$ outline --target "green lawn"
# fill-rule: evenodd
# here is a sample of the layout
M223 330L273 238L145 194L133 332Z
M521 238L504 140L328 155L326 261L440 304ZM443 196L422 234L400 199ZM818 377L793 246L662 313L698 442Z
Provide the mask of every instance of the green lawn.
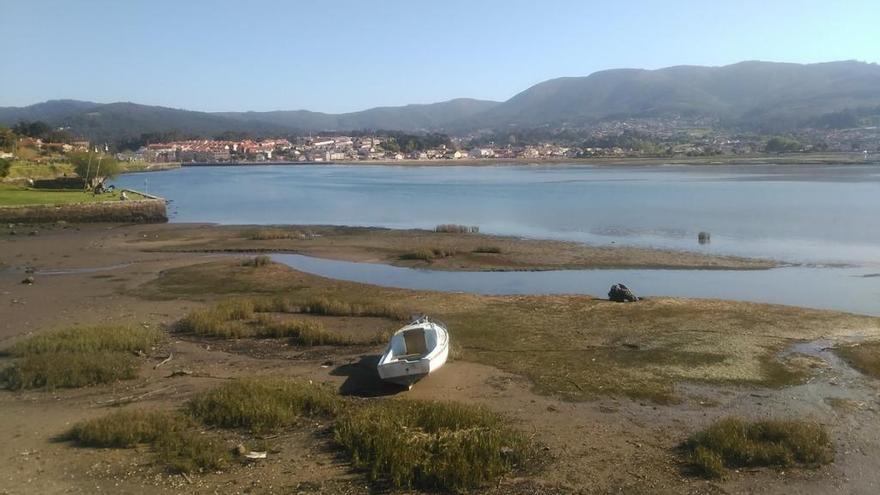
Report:
M9 206L43 204L65 204L106 201L120 201L120 191L93 196L92 192L85 192L78 190L65 190L35 189L17 186L0 185L0 206ZM129 199L142 199L139 195L128 193Z

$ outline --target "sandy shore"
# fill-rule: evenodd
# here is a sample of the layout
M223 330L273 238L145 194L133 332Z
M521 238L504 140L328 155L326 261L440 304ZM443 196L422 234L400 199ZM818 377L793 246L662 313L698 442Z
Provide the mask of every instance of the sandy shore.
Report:
M503 413L540 443L547 467L526 476L505 479L489 493L876 493L880 483L875 461L880 455L880 383L838 363L824 350L839 343L880 338L880 319L770 305L660 298L636 305L620 305L584 296L523 296L495 297L396 290L322 279L275 264L252 270L227 255L175 251L187 246L198 252L219 241L249 243L235 227L89 225L41 228L35 236L0 236L0 349L25 336L81 324L112 323L169 328L189 311L235 295L271 296L308 291L344 298L385 301L407 309L429 310L450 323L458 346L455 360L402 396L414 399L446 399L482 405ZM7 493L158 493L273 492L372 493L363 477L302 429L286 430L278 440L281 447L264 462L186 478L168 474L152 464L147 450L82 449L53 440L77 421L101 416L119 408L108 405L119 398L140 397L124 408L164 409L178 407L188 398L231 377L259 375L294 376L328 383L354 394L374 387L370 364L382 346L306 349L276 341L214 341L174 334L164 348L153 351L137 379L84 389L16 392L0 391L0 459L0 478ZM684 476L674 448L695 429L726 415L809 418L830 428L836 449L835 463L817 470L744 470L716 483ZM389 259L380 248L403 239L374 233L318 237L328 256L342 252L379 261ZM511 252L511 259L525 264L548 246ZM21 284L27 266L36 268L34 285ZM164 368L153 367L170 353L174 359ZM189 370L191 375L172 376L177 369ZM552 353L551 341L567 351ZM658 400L658 390L675 400ZM11 360L0 356L0 368ZM794 349L798 342L816 343Z

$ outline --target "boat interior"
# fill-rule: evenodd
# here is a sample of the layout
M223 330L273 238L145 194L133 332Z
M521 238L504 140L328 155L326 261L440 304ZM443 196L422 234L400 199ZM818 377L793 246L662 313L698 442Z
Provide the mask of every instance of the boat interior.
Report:
M391 345L393 355L396 360L405 360L410 361L420 359L426 356L436 345L437 338L436 331L422 327L418 327L402 331L392 338Z

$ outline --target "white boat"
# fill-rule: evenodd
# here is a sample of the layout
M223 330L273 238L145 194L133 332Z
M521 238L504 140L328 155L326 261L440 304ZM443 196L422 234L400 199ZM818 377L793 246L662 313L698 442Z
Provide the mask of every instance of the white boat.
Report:
M384 380L410 388L415 382L441 367L447 361L449 350L449 335L447 329L438 322L432 321L427 317L422 317L413 321L396 332L391 338L389 345L379 361L377 368L380 377Z

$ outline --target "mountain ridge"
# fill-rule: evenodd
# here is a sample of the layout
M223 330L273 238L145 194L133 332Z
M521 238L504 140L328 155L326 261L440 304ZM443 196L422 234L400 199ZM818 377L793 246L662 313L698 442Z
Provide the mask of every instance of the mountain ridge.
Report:
M209 137L225 132L245 133L260 136L312 131L390 130L425 132L465 133L482 129L557 127L588 127L602 121L638 118L705 117L724 127L775 132L796 129L828 120L829 115L880 107L880 65L850 60L810 64L752 61L720 66L679 65L658 69L609 69L578 77L559 77L538 83L501 102L461 98L436 103L378 107L355 112L336 114L299 110L259 112L203 112L126 102L102 103L73 100L52 100L24 107L0 107L0 124L11 125L20 120L43 120L54 126L70 127L72 131L92 139L109 140L137 136L143 133L175 131L192 136Z

